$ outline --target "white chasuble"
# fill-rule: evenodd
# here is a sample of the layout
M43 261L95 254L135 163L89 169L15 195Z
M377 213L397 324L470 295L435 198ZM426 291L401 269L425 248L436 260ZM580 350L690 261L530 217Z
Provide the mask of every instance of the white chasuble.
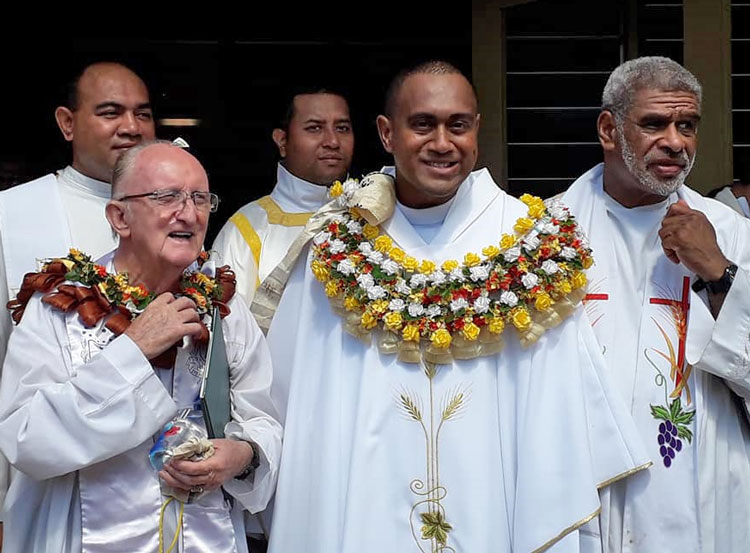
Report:
M184 506L163 496L158 473L150 466L149 451L165 423L181 409L196 408L206 347L194 345L179 348L174 368L154 369L128 336L114 337L101 321L92 328L84 328L76 311L65 315L42 303L38 294L29 302L19 327L12 335L0 393L3 408L0 426L0 447L21 472L12 481L6 503L4 552L13 553L147 553L158 551L160 527L166 550L177 535L175 552L246 553L242 508L262 510L273 491L281 429L269 413L274 413L268 394L270 383L270 362L258 328L240 299L229 302L232 313L223 320L230 370L233 421L225 428L227 437L251 439L258 444L261 464L253 482L230 480L223 486L234 498L233 507L219 488ZM111 271L111 256L101 261Z
M690 289L695 277L683 265L672 263L663 253L658 232L669 205L682 198L718 225L712 209L725 216L729 211L683 187L659 204L628 209L607 195L603 188L603 165L599 165L578 179L562 198L591 240L595 264L589 271L589 288L585 308L605 358L610 376L626 403L655 464L652 469L617 484L602 493L603 510L601 520L605 551L620 552L680 551L689 552L737 552L746 550L750 520L750 468L747 423L742 409L722 380L698 367L698 360L713 332L714 322L703 299ZM718 242L727 257L742 266L748 262L726 235L739 232L750 238L750 230L732 214L717 227ZM744 341L737 341L736 348L745 348ZM730 435L731 443L723 442Z
M285 419L284 451L276 497L270 545L271 553L295 551L356 553L457 551L464 552L600 551L598 539L576 531L599 513L598 489L648 465L630 418L607 381L600 351L581 309L526 350L520 347L515 331L505 330L505 348L500 354L441 365L405 364L344 332L341 319L332 310L321 284L311 275L310 257L295 266L268 335L275 367L273 394ZM440 263L496 243L526 212L526 207L500 190L486 171L478 171L463 182L443 224L428 245L398 208L381 229L410 255Z

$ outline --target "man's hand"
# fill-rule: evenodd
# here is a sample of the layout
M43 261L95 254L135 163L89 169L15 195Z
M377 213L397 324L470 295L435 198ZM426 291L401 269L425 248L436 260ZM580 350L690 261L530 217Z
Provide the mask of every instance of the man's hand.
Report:
M186 335L198 335L202 330L195 304L192 300L186 297L175 298L173 294L166 292L154 299L146 308L132 323L125 332L135 343L148 359L153 359L168 349Z
M681 263L689 270L705 281L715 281L721 278L726 268L730 263L723 254L719 248L713 226L702 212L690 208L684 200L679 200L670 206L662 222L662 226L659 232L665 254L673 263Z
M216 489L241 472L253 459L253 450L248 442L229 439L217 439L212 441L215 449L214 455L203 461L196 461L176 460L166 465L159 475L165 483L173 488L189 491L193 488L200 487L207 491Z

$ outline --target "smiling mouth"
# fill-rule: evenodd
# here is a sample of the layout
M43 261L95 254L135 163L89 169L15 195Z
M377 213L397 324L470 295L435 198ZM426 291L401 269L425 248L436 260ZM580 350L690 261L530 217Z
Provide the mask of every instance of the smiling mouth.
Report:
M190 232L172 232L167 235L171 238L179 240L189 240L193 237L194 233Z
M453 167L458 164L458 161L434 161L424 160L423 163L430 167L437 169L447 169Z

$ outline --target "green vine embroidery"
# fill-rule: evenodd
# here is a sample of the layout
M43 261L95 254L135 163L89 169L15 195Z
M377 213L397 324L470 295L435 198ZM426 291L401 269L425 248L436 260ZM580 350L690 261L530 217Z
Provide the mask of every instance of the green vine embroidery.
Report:
M446 488L440 484L439 467L439 439L442 428L445 423L458 417L467 404L468 394L461 387L447 393L437 413L435 409L434 379L438 372L437 365L423 360L424 372L429 382L429 410L427 419L423 414L421 398L404 390L398 395L398 405L408 419L418 422L425 438L426 452L426 480L414 479L410 485L410 490L421 499L413 505L409 515L412 534L417 546L422 553L432 553L455 552L454 548L448 545L449 533L454 529L447 520L443 501L447 494ZM417 535L416 525L421 523L421 537ZM429 550L423 547L425 541L429 541Z

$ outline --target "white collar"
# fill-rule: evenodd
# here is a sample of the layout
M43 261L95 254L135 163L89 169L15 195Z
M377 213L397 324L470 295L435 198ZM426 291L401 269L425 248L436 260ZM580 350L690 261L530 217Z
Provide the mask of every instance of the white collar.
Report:
M104 198L109 199L111 195L111 184L87 176L75 169L69 165L57 173L58 182L78 190L97 196Z
M276 202L283 211L294 213L307 212L316 212L327 200L327 187L308 182L291 174L280 162L277 167L277 182L271 194L271 198Z

